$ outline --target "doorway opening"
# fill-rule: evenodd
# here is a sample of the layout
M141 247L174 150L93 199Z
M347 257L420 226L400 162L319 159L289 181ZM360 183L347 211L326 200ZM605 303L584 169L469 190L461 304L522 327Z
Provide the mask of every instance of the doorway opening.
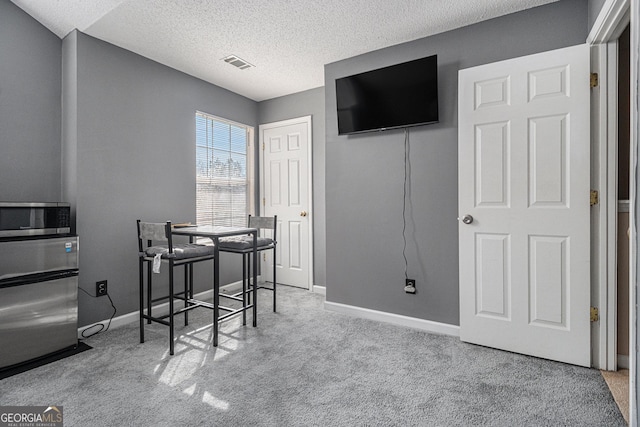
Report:
M616 258L617 262L616 275L616 359L617 371L602 371L603 376L623 416L629 423L629 349L630 345L629 316L630 309L629 300L630 288L629 271L630 261L629 257L630 233L629 213L630 209L630 81L630 25L628 24L617 41L617 213Z

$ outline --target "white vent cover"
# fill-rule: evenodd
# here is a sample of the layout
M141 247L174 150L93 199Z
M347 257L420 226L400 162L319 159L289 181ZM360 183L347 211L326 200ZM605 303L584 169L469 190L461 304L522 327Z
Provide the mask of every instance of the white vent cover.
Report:
M221 59L225 60L224 61L242 70L249 68L254 66L246 61L234 55L230 55Z

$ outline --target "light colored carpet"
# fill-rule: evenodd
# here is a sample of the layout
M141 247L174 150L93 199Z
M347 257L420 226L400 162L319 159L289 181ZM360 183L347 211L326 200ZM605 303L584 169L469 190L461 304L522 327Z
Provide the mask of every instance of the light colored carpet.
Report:
M621 369L615 372L607 371L601 371L602 374L610 390L615 401L627 423L629 422L629 369Z
M63 405L66 426L254 426L622 426L626 425L599 371L552 362L462 343L455 337L442 336L324 311L322 307L323 297L294 288L280 287L278 314L271 312L270 293L261 290L258 327L242 326L238 318L223 323L219 348L211 347L210 310L195 311L190 326L177 328L176 355L168 356L168 330L162 325L147 326L147 342L139 344L137 323L116 329L86 340L94 349L49 365L0 381L0 405Z

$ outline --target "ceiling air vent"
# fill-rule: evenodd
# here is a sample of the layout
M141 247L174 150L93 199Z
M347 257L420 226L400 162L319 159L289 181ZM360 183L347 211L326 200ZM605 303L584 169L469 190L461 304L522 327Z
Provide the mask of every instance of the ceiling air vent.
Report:
M221 59L225 60L224 61L242 70L252 67L253 67L253 65L242 59L234 55L230 55Z

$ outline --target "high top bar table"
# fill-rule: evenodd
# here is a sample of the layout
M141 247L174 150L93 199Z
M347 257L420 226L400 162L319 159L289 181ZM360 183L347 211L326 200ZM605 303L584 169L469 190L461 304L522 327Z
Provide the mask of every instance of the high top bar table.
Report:
M193 289L191 288L189 297L187 297L190 304L209 308L213 310L213 346L218 346L218 322L224 319L240 312L246 313L247 309L252 308L253 320L253 327L257 327L257 262L258 258L257 253L257 242L258 230L254 228L200 225L202 226L173 227L172 235L179 235L188 236L191 243L193 243L194 238L203 237L212 239L214 246L213 304L193 299ZM232 310L228 313L222 316L219 315L220 306L219 305L219 239L223 237L242 235L246 235L250 233L253 237L253 297L253 303L247 306L244 303L244 294L243 297L243 307L240 309ZM191 269L190 273L191 277L193 273ZM189 281L193 284L193 278Z

